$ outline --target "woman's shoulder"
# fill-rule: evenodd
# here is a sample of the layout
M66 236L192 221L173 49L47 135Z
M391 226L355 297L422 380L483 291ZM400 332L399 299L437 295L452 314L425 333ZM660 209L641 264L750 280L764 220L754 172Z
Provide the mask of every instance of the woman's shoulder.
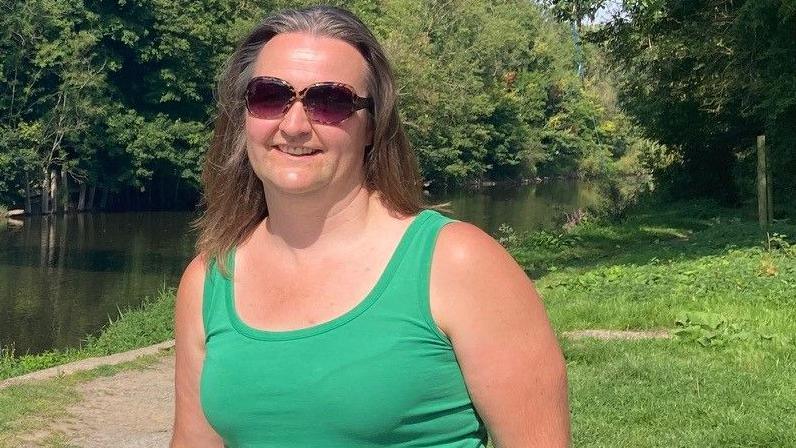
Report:
M453 269L465 268L474 264L514 261L500 243L487 233L478 227L470 223L461 221L452 221L441 228L435 250L435 259L443 261L445 265Z
M183 272L182 279L190 282L194 282L197 280L204 280L205 273L208 267L208 258L206 254L202 252L194 256L194 257L188 264Z
M190 307L201 306L201 300L203 293L205 278L208 266L208 256L204 253L199 253L189 262L182 274L177 293L177 307Z
M511 304L522 297L534 295L532 284L523 270L501 244L488 234L473 224L462 222L453 222L444 226L440 231L435 248L432 262L430 291L432 312L440 328L450 336L458 328L469 326L475 319L490 319L490 313L484 311L490 307L505 308L516 306ZM498 318L499 313L492 313L494 318Z

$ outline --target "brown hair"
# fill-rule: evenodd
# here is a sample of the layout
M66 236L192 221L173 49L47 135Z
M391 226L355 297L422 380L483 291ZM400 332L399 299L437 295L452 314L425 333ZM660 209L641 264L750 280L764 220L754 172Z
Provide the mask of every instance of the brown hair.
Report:
M365 151L365 188L379 193L383 204L392 211L405 215L416 215L423 207L422 187L417 162L401 123L397 107L397 95L392 68L381 46L367 27L353 14L343 9L329 6L316 6L310 8L281 10L267 17L242 40L225 66L217 86L218 109L213 138L203 166L202 181L204 191L200 204L205 210L195 223L199 233L197 249L208 261L215 260L223 274L227 275L225 254L248 237L268 213L262 184L250 165L246 151L244 94L255 61L264 44L279 33L300 32L343 40L357 48L367 63L367 88L374 102L373 116L374 130L372 145Z

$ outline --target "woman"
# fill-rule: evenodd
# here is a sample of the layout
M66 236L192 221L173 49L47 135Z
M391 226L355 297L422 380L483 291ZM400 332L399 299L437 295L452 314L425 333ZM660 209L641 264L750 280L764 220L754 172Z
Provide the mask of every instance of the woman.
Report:
M220 111L204 174L206 212L200 223L199 255L187 266L178 290L176 312L176 407L172 447L485 447L487 428L497 447L564 447L569 439L566 375L562 355L536 292L526 275L498 243L479 229L422 208L418 170L398 117L392 72L382 50L366 27L349 12L328 6L284 11L269 17L245 38L231 59L219 87Z

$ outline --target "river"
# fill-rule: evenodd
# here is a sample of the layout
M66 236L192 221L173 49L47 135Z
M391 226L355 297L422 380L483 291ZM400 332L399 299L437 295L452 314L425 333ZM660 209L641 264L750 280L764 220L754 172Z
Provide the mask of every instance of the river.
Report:
M136 213L100 213L26 217L23 227L0 229L0 347L12 347L17 355L79 346L88 334L95 334L122 310L139 304L145 297L156 294L159 288L176 286L183 268L192 257L195 234L190 231L190 221L196 216L189 212L140 212ZM429 198L432 203L449 202L455 218L473 223L495 236L500 224L507 224L519 231L552 228L561 214L593 204L599 199L594 185L575 181L553 181L542 184L505 188L492 187L479 190L437 194Z

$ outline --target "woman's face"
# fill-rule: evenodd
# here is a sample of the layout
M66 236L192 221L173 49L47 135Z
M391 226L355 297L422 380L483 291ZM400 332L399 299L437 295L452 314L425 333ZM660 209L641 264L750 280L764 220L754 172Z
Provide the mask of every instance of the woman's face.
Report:
M295 194L306 194L331 189L349 189L364 182L364 147L372 142L371 118L366 110L359 110L339 124L327 125L310 121L301 104L297 100L283 116L272 119L260 119L247 114L245 123L248 155L251 165L267 191ZM302 33L285 33L274 37L263 46L253 67L252 77L261 76L277 77L289 83L298 92L309 84L331 81L349 84L360 98L371 96L366 89L366 61L355 48L344 41ZM317 150L313 155L290 155L297 147Z

